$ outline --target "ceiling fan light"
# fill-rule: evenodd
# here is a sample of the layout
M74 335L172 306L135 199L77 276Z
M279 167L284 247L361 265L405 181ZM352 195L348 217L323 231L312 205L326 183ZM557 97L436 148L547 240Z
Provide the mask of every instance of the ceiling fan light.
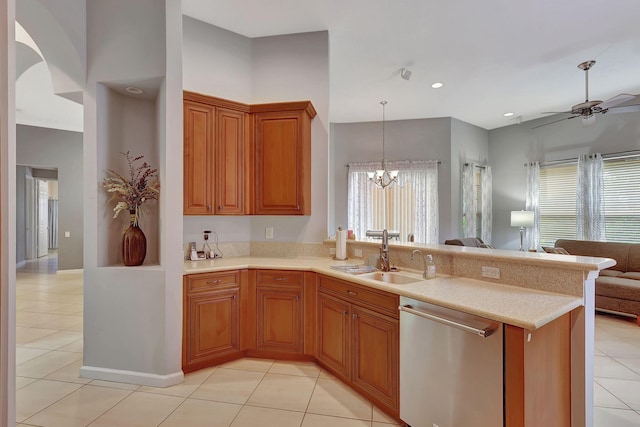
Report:
M584 116L582 119L582 125L585 126L590 126L596 123L596 116L593 114L592 114L588 116Z

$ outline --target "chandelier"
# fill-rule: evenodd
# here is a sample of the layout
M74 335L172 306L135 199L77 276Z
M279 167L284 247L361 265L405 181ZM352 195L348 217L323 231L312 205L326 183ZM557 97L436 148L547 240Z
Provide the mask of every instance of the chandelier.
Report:
M379 169L374 172L367 172L369 181L373 182L377 187L383 189L397 181L397 178L399 171L397 170L388 171L387 168L385 156L385 137L384 133L385 115L385 106L387 103L387 101L381 101L380 103L382 106L383 113L382 114L382 169Z

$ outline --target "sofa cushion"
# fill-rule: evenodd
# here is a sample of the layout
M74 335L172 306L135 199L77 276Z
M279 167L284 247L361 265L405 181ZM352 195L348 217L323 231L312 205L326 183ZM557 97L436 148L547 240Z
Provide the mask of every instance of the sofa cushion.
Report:
M633 300L640 301L640 280L628 279L617 277L609 277L606 276L600 277L596 280L596 287L595 291L596 295L600 295L622 299Z
M617 270L606 269L600 271L599 274L600 277L605 276L614 277L618 277L624 274L626 274L622 272Z
M640 280L640 272L626 272L616 277L628 279Z
M631 272L640 272L640 244L629 244L629 249L627 266L626 271Z
M570 253L563 248L561 247L552 247L542 246L542 249L547 253L557 254L561 254L570 255Z
M624 272L628 271L628 260L630 247L629 243L606 242L571 240L560 239L555 242L555 247L561 247L568 251L571 255L577 255L606 258L611 258L616 261L616 265L610 268Z

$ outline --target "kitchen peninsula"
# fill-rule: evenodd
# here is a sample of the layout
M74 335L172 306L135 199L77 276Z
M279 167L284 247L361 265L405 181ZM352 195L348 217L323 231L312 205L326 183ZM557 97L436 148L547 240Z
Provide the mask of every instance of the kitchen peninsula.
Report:
M600 270L615 265L610 259L433 245L391 245L391 261L400 267L402 277L416 279L411 283L395 284L351 274L330 267L342 264L362 264L362 259L352 257L356 249L366 257L378 250L378 244L371 242L348 242L349 261L336 261L328 257L269 257L259 253L244 257L232 257L206 261L186 261L184 265L184 293L183 370L189 371L246 355L297 360L314 360L394 417L400 419L398 381L399 297L407 297L488 319L503 324L504 356L504 413L506 426L592 425L594 312L594 281ZM436 279L424 281L409 260L411 250L418 248L433 255L439 272ZM498 272L498 278L482 277L483 266ZM368 353L375 352L376 357L362 357L358 345L365 346L364 340L371 340L365 345ZM327 254L333 242L328 241L324 245ZM214 332L209 329L218 322Z

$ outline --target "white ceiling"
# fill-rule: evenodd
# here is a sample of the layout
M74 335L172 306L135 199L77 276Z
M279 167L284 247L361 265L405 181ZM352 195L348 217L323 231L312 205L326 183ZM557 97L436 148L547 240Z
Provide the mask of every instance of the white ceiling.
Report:
M540 118L541 111L567 111L570 106L584 101L584 75L576 66L585 60L594 59L598 62L590 72L590 99L605 100L620 93L640 94L640 0L603 1L599 0L445 0L237 0L182 0L184 14L249 37L328 30L330 41L330 121L335 122L373 121L381 118L380 100L388 100L385 117L389 120L449 116L489 129L513 124L519 115L525 120ZM403 66L413 71L409 81L401 79L398 71ZM431 89L431 83L443 81L446 86L437 90ZM514 112L514 118L504 118L504 112Z
M470 0L269 0L183 0L184 14L249 37L256 37L312 31L328 30L330 42L330 121L335 122L376 121L381 119L380 100L387 100L386 115L387 120L449 116L489 129L513 124L520 115L524 121L542 117L541 111L563 111L584 100L584 75L576 64L593 58L598 61L590 73L590 99L605 100L620 93L640 94L640 1L634 0L603 1L599 0L486 0L482 2ZM51 86L45 67L36 64L21 75L17 83L18 122L74 130L82 128L82 106L51 94L38 95L34 91L44 92ZM401 66L413 71L408 82L398 76ZM444 82L444 88L433 90L430 85L438 80ZM514 112L513 118L502 117L504 112Z

